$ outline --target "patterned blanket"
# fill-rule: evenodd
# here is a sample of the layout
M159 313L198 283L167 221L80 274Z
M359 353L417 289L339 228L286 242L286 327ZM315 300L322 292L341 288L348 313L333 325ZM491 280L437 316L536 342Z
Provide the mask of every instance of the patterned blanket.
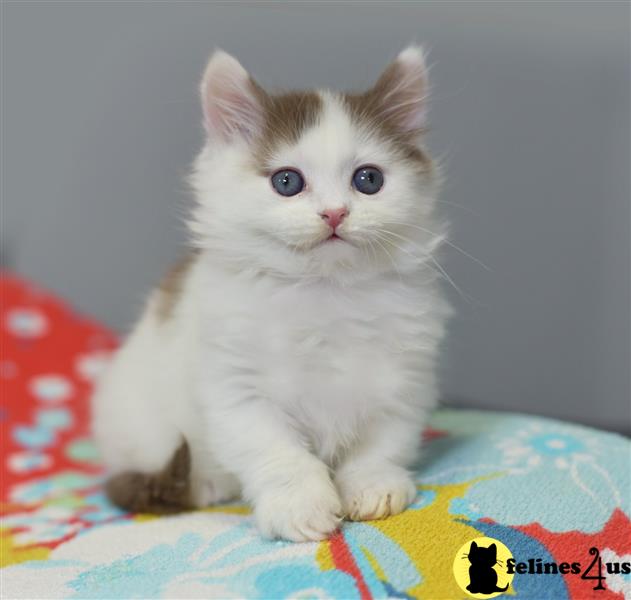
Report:
M437 410L427 431L424 457L417 467L418 497L404 514L379 521L345 524L340 532L326 542L299 544L261 539L253 526L248 507L235 503L170 517L126 514L109 505L101 490L102 474L88 431L88 397L92 383L116 345L116 338L100 325L77 314L53 296L9 274L2 275L2 353L0 362L2 438L2 598L429 598L490 598L503 592L522 598L587 598L610 599L631 598L630 442L620 436L566 423L522 415L475 411Z

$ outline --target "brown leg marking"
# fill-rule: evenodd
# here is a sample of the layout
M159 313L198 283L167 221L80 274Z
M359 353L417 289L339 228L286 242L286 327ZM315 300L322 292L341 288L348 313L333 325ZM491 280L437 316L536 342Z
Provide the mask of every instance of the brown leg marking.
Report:
M122 508L132 512L162 514L170 514L193 509L190 480L191 459L189 445L185 440L176 451L167 466L157 473L126 472L117 475L108 480L105 487L107 495L112 502Z

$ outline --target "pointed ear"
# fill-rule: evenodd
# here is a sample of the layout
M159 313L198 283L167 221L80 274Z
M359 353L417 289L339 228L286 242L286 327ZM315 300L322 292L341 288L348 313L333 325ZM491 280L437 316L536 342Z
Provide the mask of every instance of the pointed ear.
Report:
M471 544L470 548L470 552L473 551L477 550L478 547L475 541L472 541Z
M395 60L385 70L369 93L373 96L374 100L379 103L379 110L384 118L395 128L404 133L416 133L422 130L425 124L426 116L426 103L428 91L427 70L422 49L417 46L410 46L399 54Z
M231 141L240 136L248 141L254 138L261 131L263 124L263 104L265 93L236 59L223 51L217 50L210 58L201 83L201 97L205 127L210 138L214 140Z

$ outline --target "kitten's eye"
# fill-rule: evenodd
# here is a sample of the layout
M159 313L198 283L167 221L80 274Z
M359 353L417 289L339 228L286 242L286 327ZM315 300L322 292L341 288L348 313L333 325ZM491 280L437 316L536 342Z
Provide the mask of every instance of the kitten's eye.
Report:
M355 189L364 194L374 194L382 188L384 180L383 173L376 167L367 166L365 167L361 167L355 171L352 180Z
M303 190L304 186L304 180L301 174L294 170L288 169L284 169L279 171L278 171L271 176L271 183L275 190L280 194L284 196L292 196L297 194Z

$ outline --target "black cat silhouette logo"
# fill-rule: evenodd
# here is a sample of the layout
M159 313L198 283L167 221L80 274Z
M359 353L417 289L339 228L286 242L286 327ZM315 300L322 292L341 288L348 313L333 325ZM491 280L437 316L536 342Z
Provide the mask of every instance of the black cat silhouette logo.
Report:
M511 584L514 574L506 572L508 560L513 558L509 549L501 542L492 538L480 537L466 543L459 550L454 560L453 570L456 581L461 589L470 596L476 598L492 598L506 592Z

